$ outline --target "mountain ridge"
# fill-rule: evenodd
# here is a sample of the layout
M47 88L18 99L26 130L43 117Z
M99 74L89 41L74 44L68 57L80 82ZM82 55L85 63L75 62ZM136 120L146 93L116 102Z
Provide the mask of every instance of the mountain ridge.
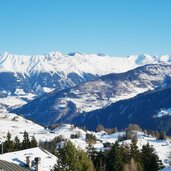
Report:
M160 56L144 54L142 55L133 55L122 57L116 57L107 55L91 54L72 53L66 54L56 51L58 52L51 52L44 55L31 55L33 56L25 55L19 55L13 54L6 52L0 55L0 72L9 72L20 73L28 75L35 72L47 72L56 73L61 71L66 72L66 74L74 72L78 74L78 73L82 73L86 72L99 75L103 75L116 72L116 73L120 72L124 72L139 66L146 64L162 62L171 62L171 55L162 55ZM105 68L104 65L108 65L108 68ZM100 67L96 66L100 64ZM65 70L68 69L68 71Z
M119 128L119 129L123 129L127 127L130 123L135 123L140 125L143 129L147 129L163 131L167 132L170 136L171 132L171 121L170 114L161 116L159 117L157 116L160 111L166 109L164 110L170 109L171 105L171 99L170 101L171 95L171 86L168 86L167 88L149 91L138 95L132 98L119 101L110 105L106 108L100 109L85 113L84 116L78 116L74 118L73 123L79 126L80 125L84 125L88 127L90 129L94 130L98 124L101 124L110 128L110 127L115 126Z
M171 55L162 56L140 55L134 55L126 57L112 57L107 55L101 54L91 54L71 53L67 55L60 52L53 52L43 55L36 55L31 56L21 55L14 55L7 52L0 55L0 105L0 111L8 111L17 107L25 104L39 96L52 91L59 91L70 88L85 82L96 79L100 76L112 73L119 73L127 71L146 64L153 63L170 63Z
M47 95L45 95L27 104L13 112L24 115L25 117L33 120L36 122L47 125L56 123L61 122L70 122L78 115L82 116L85 113L108 106L112 103L114 103L120 100L128 99L137 95L140 93L146 92L154 89L167 87L171 81L170 77L171 73L171 65L165 64L148 64L126 72L125 73L111 74L106 75L96 79L92 81L86 82L69 89L65 90L59 92L55 91Z

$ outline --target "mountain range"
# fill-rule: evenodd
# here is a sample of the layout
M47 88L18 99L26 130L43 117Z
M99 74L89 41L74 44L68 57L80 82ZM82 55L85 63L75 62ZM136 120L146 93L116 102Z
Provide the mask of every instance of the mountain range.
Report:
M53 52L48 54L35 56L14 55L6 52L0 56L0 102L2 111L12 109L27 103L30 100L45 93L53 91L54 89L58 91L72 87L86 81L92 80L97 77L103 75L114 72L121 72L137 66L134 60L122 58L115 58L107 56L102 56L102 54L95 54L89 55L77 53L70 53L66 55L59 52Z
M156 91L157 93L168 88L170 86L171 80L170 76L171 74L171 65L165 64L148 64L126 72L125 73L109 74L98 78L92 81L87 82L66 90L60 91L54 91L48 94L46 94L21 107L21 108L14 110L15 113L21 114L27 118L32 120L40 124L46 125L46 126L62 122L67 123L73 123L80 126L86 125L90 129L95 129L98 124L106 125L104 126L108 127L112 127L116 126L120 128L127 127L130 122L137 123L137 120L133 120L129 120L131 113L137 108L144 109L141 114L138 110L136 114L136 119L143 113L146 113L147 108L143 107L143 104L138 104L130 105L134 108L129 109L124 106L128 106L125 102L133 100L132 98L140 94L146 94L146 92L151 92ZM147 116L151 116L154 112L156 105L155 101L152 100L151 109ZM141 119L139 123L143 128L150 126L150 128L155 128L152 124L148 124L144 117L144 124L141 124ZM118 101L119 105L116 108L112 109L113 113L110 113L110 106L117 104ZM141 98L148 101L153 94L151 93L149 97L143 96ZM169 108L169 103L165 106L157 106L158 111L163 107ZM162 101L164 100L162 94L160 93L157 99ZM127 113L120 116L123 110ZM167 100L171 102L168 96ZM111 121L107 123L106 119ZM113 115L117 117L117 121ZM162 97L160 99L160 94ZM102 117L105 116L105 119ZM124 120L125 122L121 121ZM169 96L169 90L168 93Z
M52 52L48 54L34 56L14 55L6 52L0 56L0 107L1 111L12 111L36 122L47 126L61 122L72 123L79 125L85 125L93 130L97 124L104 124L107 128L116 125L121 128L125 127L128 122L131 122L128 118L132 109L127 109L125 115L125 124L118 122L114 122L115 119L114 115L115 112L108 115L104 114L106 119L114 118L110 120L113 124L108 123L104 118L102 123L102 113L110 113L103 110L108 110L113 105L119 106L114 108L118 113L117 117L123 118L120 115L122 107L115 104L130 102L140 94L144 95L148 92L162 92L170 86L171 64L171 55L156 56L154 55L132 55L125 57L113 57L102 54L87 54L75 53L63 54L59 52ZM146 113L146 108L140 106ZM155 129L162 129L153 125ZM155 113L147 115L155 116ZM162 110L162 106L160 110L158 107L157 111ZM165 108L170 108L166 104ZM135 123L137 119L131 121ZM135 115L138 116L138 110ZM145 99L146 96L141 96Z

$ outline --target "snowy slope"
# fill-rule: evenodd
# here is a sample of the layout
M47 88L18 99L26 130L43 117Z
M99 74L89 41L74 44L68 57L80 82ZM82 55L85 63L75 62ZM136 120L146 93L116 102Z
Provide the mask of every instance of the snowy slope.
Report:
M138 146L140 150L144 144L145 146L148 143L154 148L156 152L159 157L160 160L162 160L162 164L163 163L165 167L169 167L170 165L170 156L171 152L170 154L171 143L169 139L165 140L158 140L155 138L151 136L145 135L144 133L138 132L138 139L137 146ZM124 144L128 144L131 143L131 140L126 140L125 139Z
M52 74L55 73L62 73L66 76L71 73L76 73L80 75L84 73L90 73L94 75L103 75L111 73L117 73L124 72L139 66L147 64L151 64L163 62L167 63L171 63L171 55L156 56L147 54L141 55L132 55L125 57L117 57L105 55L102 56L98 54L87 54L75 53L71 53L67 55L60 52L53 52L43 55L32 56L20 55L11 54L7 52L0 55L0 72L5 72L20 73L24 75L30 75L33 73L47 72Z
M67 55L63 54L60 52L52 52L48 54L42 55L32 56L16 55L6 52L0 56L0 72L6 72L21 73L24 75L29 75L36 72L43 72L58 73L63 72L65 76L71 73L78 73L76 74L90 73L96 75L103 75L108 74L114 72L118 73L119 72L124 72L128 70L132 69L140 65L152 63L156 63L160 61L166 62L170 62L171 56L157 56L143 55L137 56L139 55L134 55L126 57L112 57L107 55L103 56L99 56L98 54L86 54L74 53Z
M55 88L58 91L72 87L84 82L88 81L93 80L99 76L111 73L119 73L124 72L142 65L148 64L161 63L161 62L170 63L171 56L169 55L164 56L140 55L133 55L125 57L112 57L107 55L95 54L91 54L71 53L67 55L60 52L53 52L43 55L32 56L20 55L11 54L7 52L0 55L0 111L7 111L27 103L34 98L48 92L52 92ZM11 100L7 99L4 99L11 95L13 99L16 98L15 104L10 104ZM32 97L30 99L30 93Z
M171 108L165 109L164 108L160 110L157 114L158 115L154 115L154 117L158 117L159 118L167 116L171 116Z
M82 120L81 116L88 112L106 107L113 103L124 99L128 99L137 95L138 94L161 87L170 85L171 65L165 64L150 64L148 65L142 66L124 73L112 74L106 75L92 81L87 82L66 90L58 92L54 91L53 93L48 94L36 99L20 108L14 111L14 113L23 114L25 117L35 121L35 122L40 123L46 125L50 125L54 123L61 122L72 122L73 118L77 117L79 115L81 120Z
M170 135L171 133L171 119L170 115L171 99L171 87L167 87L167 88L158 89L140 94L135 97L129 99L123 100L113 103L110 105L104 108L95 110L90 112L84 112L81 116L81 114L76 116L73 118L72 123L76 124L78 126L83 126L83 125L92 130L95 130L96 126L100 123L106 127L111 128L116 126L117 128L122 129L126 128L130 123L134 123L139 124L141 128L146 129L156 130L163 131Z
M65 55L59 52L54 52L44 55L34 56L14 55L6 52L0 56L0 111L8 111L12 108L16 108L17 106L21 106L31 100L37 96L53 91L55 89L59 91L60 90L72 87L83 82L96 78L97 76L107 74L113 72L121 72L133 68L137 66L134 61L129 59L123 58L116 58L107 56L103 57L94 54L90 55L74 53L75 54ZM119 66L123 66L122 68Z
M118 140L118 136L122 136L126 132L117 132L113 134L108 135L105 131L97 132L85 131L77 127L72 126L74 125L65 124L58 127L53 130L44 129L43 127L21 117L19 117L14 114L2 113L0 119L0 140L5 142L5 138L8 131L10 131L13 139L16 135L22 140L24 129L29 133L30 137L34 135L37 141L49 141L56 137L60 135L66 140L69 140L75 144L77 148L85 150L88 145L86 141L86 133L93 134L98 139L94 145L94 146L98 151L104 147L103 144L107 142L114 143ZM47 152L45 154L40 148L35 148L11 153L7 153L0 155L0 159L19 164L19 161L25 161L25 158L28 154L32 156L32 158L37 157L41 157L41 163L40 163L42 171L48 171L56 162L56 158L52 155ZM161 141L162 140L157 140L153 137L146 135L141 132L137 132L138 141L137 146L141 149L142 145L145 145L147 142L154 147L157 153L165 166L169 166L171 150L171 144L170 139ZM72 134L76 134L80 135L79 138L70 139ZM124 143L128 144L132 141L128 140L119 143ZM12 160L17 157L19 160Z
M16 135L17 136L18 136L21 141L23 140L23 135L24 131L27 131L30 137L35 136L35 137L38 142L41 141L49 141L60 135L62 135L64 138L69 139L71 134L74 134L79 133L82 137L86 138L85 137L86 132L81 129L78 128L68 124L65 124L53 130L46 129L43 127L33 122L15 114L9 113L1 113L0 116L0 141L5 141L8 130L11 134L12 139L14 139Z
M43 127L32 122L14 114L13 114L4 113L0 114L0 137L1 141L4 141L6 137L8 130L11 134L13 139L16 135L17 136L22 140L24 131L27 131L31 137L32 136L35 134L41 134L42 132L42 137L41 136L40 139L42 138L42 141L43 139L43 134L47 132L46 131ZM39 140L39 135L37 138L37 140ZM48 137L49 136L45 137L48 138Z

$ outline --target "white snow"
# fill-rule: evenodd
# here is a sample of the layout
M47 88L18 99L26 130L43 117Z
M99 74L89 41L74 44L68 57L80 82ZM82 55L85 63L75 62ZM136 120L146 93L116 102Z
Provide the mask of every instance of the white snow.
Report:
M16 89L15 92L15 94L20 95L25 95L25 93L23 89Z
M0 112L7 112L7 108L5 107L4 108L2 107L1 106L7 106L13 109L21 106L27 104L28 101L33 100L36 96L35 94L29 93L23 93L25 92L21 89L17 89L15 92L16 96L14 95L9 95L6 97L4 97L0 98L0 105L1 109L0 107Z
M86 148L88 145L85 140L86 134L87 133L95 135L98 140L97 141L94 145L94 147L98 150L102 149L103 147L103 143L109 142L112 143L116 142L118 138L118 136L122 136L126 132L117 132L113 134L107 135L104 131L100 132L96 133L98 132L85 131L72 125L66 124L62 125L51 131L48 129L44 129L43 127L23 118L14 114L13 114L4 113L0 114L0 142L5 141L6 136L8 131L11 133L12 137L18 136L21 141L23 138L23 132L26 131L30 134L30 138L34 135L37 141L49 141L60 135L65 139L69 140L74 143L76 147L80 149L87 150ZM141 149L143 145L147 144L147 142L154 147L154 148L162 161L164 165L164 166L169 167L171 151L171 143L169 139L165 140L156 140L156 138L146 135L145 134L141 132L137 132L138 140L137 144L140 149ZM49 167L52 167L52 164L56 163L56 159L52 156L52 158L48 158L49 154L46 155L43 151L38 148L34 148L36 149L32 149L11 153L7 153L3 155L3 158L0 154L0 159L6 160L8 161L17 163L17 161L13 160L14 156L15 156L25 162L25 158L26 154L33 154L34 157L39 157L39 155L42 159L41 166L44 170ZM71 139L71 134L78 134L80 138L77 138ZM129 140L123 141L128 144L132 141ZM122 144L123 142L119 142Z
M46 93L52 92L52 91L56 89L53 88L43 87L43 91Z
M87 112L101 108L107 106L120 100L128 99L133 97L140 93L153 89L152 86L150 86L146 88L140 88L137 86L129 84L125 85L125 82L121 83L120 82L120 87L127 86L127 89L129 86L131 91L128 93L120 94L116 96L111 94L109 99L106 97L105 92L106 91L102 90L103 87L98 84L102 84L102 82L97 81L95 84L92 82L88 84L84 84L82 89L81 88L81 92L78 88L75 92L75 89L72 90L72 93L77 95L77 97L76 98L72 97L63 97L59 98L57 102L55 103L53 107L54 109L65 108L67 103L70 101L74 103L76 105L77 111L81 113L83 112ZM104 96L101 96L101 98L99 98L98 93L99 91L99 94L104 91ZM108 85L103 84L105 85L104 86L107 90ZM85 90L85 92L82 92L82 90ZM90 86L90 91L86 89L89 89ZM89 92L91 93L86 93Z
M138 73L137 78L136 80L129 79L129 75L128 73L127 79L121 80L123 81L110 82L104 81L101 79L99 79L82 84L79 86L72 88L66 96L58 97L57 101L53 104L54 109L58 109L61 110L61 113L65 113L62 111L63 107L65 111L67 105L70 101L74 103L76 107L78 113L87 112L105 107L120 100L123 100L128 99L134 97L139 94L150 90L154 90L157 86L162 87L166 85L166 76L171 75L171 71L168 66L168 69L166 69L168 65L154 65L152 66L146 66L147 72L143 72ZM109 96L109 92L111 92L110 94ZM114 88L117 87L117 89ZM113 91L115 90L116 92Z
M14 74L21 73L23 76L41 72L58 73L65 79L69 73L76 73L81 76L85 73L88 73L101 76L107 74L124 72L142 65L162 62L171 63L171 55L158 56L146 55L133 55L126 57L122 57L100 56L96 54L84 54L76 53L72 56L63 54L59 52L52 52L48 54L35 56L14 55L6 52L0 56L0 72L13 72ZM22 140L24 131L27 131L31 137L34 135L37 141L49 141L58 136L61 135L66 139L70 140L79 148L85 150L88 145L85 140L86 132L81 129L66 124L57 128L52 131L45 129L41 126L14 114L0 113L0 142L5 141L6 135L8 131L11 133L12 137L18 136L20 140ZM60 99L60 104L55 108L64 107L68 101L73 101L76 105L78 110L83 111L88 111L93 110L117 101L135 96L137 94L155 88L150 85L146 89L142 89L137 86L132 87L133 91L128 94L124 94L106 99L103 95L101 100L97 100L96 93L84 94L80 94L79 90L74 92L81 98L72 98ZM51 169L56 162L56 157L38 148L26 150L0 155L0 159L6 160L12 162L19 164L18 160L20 160L25 162L25 158L28 154L32 156L32 158L37 157L41 157L41 171L46 171ZM165 166L169 166L171 150L171 144L170 140L159 141L154 138L146 136L142 133L138 133L138 147L140 148L148 142L154 147L159 157L163 162ZM9 96L5 98L0 98L0 104L7 105L14 107L26 104L26 100L23 100L24 98L32 100L36 95L30 93L26 94L23 89L18 88L15 92L17 96ZM122 132L108 135L103 132L98 133L87 131L97 136L98 141L94 146L97 150L103 148L103 143L108 142L113 143L117 140L118 136L125 134ZM156 116L160 118L167 115L171 115L171 108L166 109L161 109ZM141 79L148 80L157 80L153 75L149 76L141 74ZM71 134L79 134L80 138L74 139L70 138ZM54 90L47 87L43 87L44 92L49 92ZM163 80L163 76L162 72L159 78L158 76L158 80ZM98 86L93 89L98 92ZM131 87L132 85L123 83L125 85ZM130 139L124 142L126 143L130 143ZM100 84L105 85L102 81ZM84 87L88 89L90 87ZM2 93L8 93L7 91Z
M30 75L31 73L38 72L61 73L67 75L70 73L76 73L80 75L84 73L88 73L100 75L103 75L115 72L117 73L127 71L141 65L152 63L165 62L170 62L171 57L170 55L162 56L146 55L148 54L140 55L131 55L127 57L112 57L107 55L103 56L100 56L96 54L85 54L75 53L74 56L67 55L60 52L52 52L48 54L42 55L32 56L20 55L16 55L6 52L0 56L0 72L7 72L20 73L24 75Z
M153 138L149 138L143 137L145 138L139 138L138 140L138 144L137 144L139 148L143 147L141 146L147 144L148 141L149 143L149 144L153 146L160 159L166 167L170 166L170 160L171 162L170 158L171 150L170 151L171 145L171 144L169 140L156 140L156 139L152 137Z
M164 116L171 116L171 108L167 108L169 109L162 109L157 113L158 114L153 116L156 117L160 118Z
M89 73L95 75L99 75L99 76L111 73L117 73L124 72L142 65L162 62L169 63L171 62L171 55L160 56L148 55L147 54L141 55L132 55L125 57L114 57L106 55L100 56L97 54L89 54L73 53L73 55L67 55L60 52L52 52L48 54L42 55L33 56L19 55L11 54L6 52L0 56L0 72L11 72L17 75L19 73L25 77L26 75L31 76L32 73L36 73L47 72L51 74L57 73L61 76L61 80L66 80L67 76L72 73L76 73L81 76L85 73ZM133 97L138 94L153 88L149 82L149 88L142 90L139 86L134 83L133 91L128 94L124 94L120 96L116 97L111 97L110 99L106 99L102 97L102 100L96 100L98 97L95 95L89 94L85 95L79 99L61 99L61 101L65 104L70 100L76 104L78 111L89 111L101 108L114 102L125 99ZM29 93L25 93L23 89L19 88L15 92L16 97L0 98L0 104L2 104L1 111L7 111L8 107L13 108L21 106L27 103L28 100L32 100L37 95ZM43 91L49 93L55 89L47 87L42 87ZM130 84L126 82L120 84L124 86L132 88ZM147 80L147 75L141 75L141 80ZM148 80L156 80L156 77L152 76L148 76ZM158 78L158 80L163 80L162 73L161 71L161 77ZM57 106L54 105L55 109L63 106L61 105ZM73 87L73 82L67 82ZM38 84L37 89L41 88ZM98 90L98 86L96 91L102 91ZM167 73L167 71L164 72Z
M27 103L27 102L18 97L14 96L7 96L9 97L0 98L0 103L4 105L9 105L7 106L14 107L21 106Z
M2 160L6 160L6 161L14 163L23 167L26 162L26 156L30 156L30 161L32 162L35 158L36 157L40 157L41 159L39 165L39 170L42 171L50 171L53 167L56 164L57 160L56 156L53 155L47 151L38 147L34 148L19 151L7 153L0 155L0 159ZM35 169L35 166L34 166L29 169Z

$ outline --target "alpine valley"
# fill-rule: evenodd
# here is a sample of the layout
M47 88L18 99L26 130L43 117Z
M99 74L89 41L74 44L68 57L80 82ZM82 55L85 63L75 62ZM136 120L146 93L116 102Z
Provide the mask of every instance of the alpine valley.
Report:
M94 130L99 123L109 128L116 127L123 129L131 123L138 123L143 129L164 130L171 134L171 90L170 86L171 82L171 55L156 56L146 55L132 55L125 57L113 57L99 53L100 54L92 54L70 53L66 55L59 52L53 52L48 54L36 56L30 56L14 55L6 52L0 56L0 108L2 112L11 112L22 116L44 126L50 126L59 123L68 123L75 124L79 126L85 126L89 129Z

